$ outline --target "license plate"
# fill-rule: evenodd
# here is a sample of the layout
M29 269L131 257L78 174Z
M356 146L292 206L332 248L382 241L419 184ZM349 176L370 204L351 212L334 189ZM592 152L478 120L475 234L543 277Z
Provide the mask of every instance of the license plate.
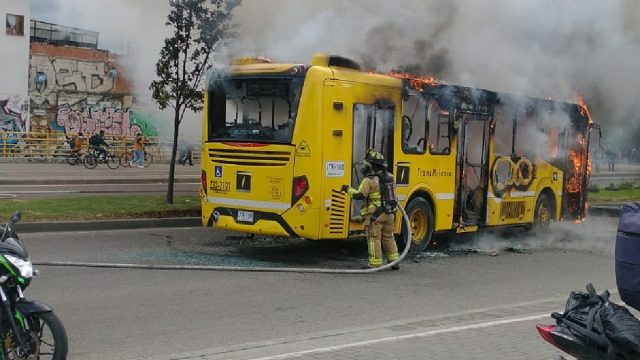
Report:
M238 211L238 213L237 218L238 222L246 222L253 223L254 215L254 213L252 212L242 211Z

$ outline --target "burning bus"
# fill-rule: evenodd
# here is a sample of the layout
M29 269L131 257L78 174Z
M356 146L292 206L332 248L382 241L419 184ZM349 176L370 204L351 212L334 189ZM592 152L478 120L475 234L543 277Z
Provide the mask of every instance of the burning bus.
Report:
M412 246L419 250L426 248L434 232L474 232L486 227L505 226L547 227L550 222L565 219L583 219L586 213L586 188L590 170L589 147L591 130L595 128L585 104L567 103L442 83L408 74L376 74L362 71L356 62L342 57L316 54L309 65L273 63L263 58L245 58L234 61L228 68L212 70L206 91L203 127L201 196L203 225L250 234L306 238L311 240L344 239L362 233L364 227L357 215L360 204L339 191L343 184L357 185L360 181L359 166L367 149L374 148L384 153L390 171L396 177L398 198L410 217ZM401 220L397 218L397 234L401 231Z

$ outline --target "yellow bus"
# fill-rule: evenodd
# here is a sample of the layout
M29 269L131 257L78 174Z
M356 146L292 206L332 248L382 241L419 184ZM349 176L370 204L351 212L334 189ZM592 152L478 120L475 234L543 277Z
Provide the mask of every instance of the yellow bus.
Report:
M363 225L357 215L360 204L339 191L343 183L356 187L361 179L358 169L367 149L374 148L382 152L397 183L397 196L410 217L412 246L421 251L429 244L434 232L474 232L486 227L509 226L546 227L550 222L567 218L582 220L586 212L586 187L590 170L589 151L590 132L594 127L585 105L515 95L436 82L403 74L377 74L362 71L357 63L344 57L316 54L309 65L272 63L264 58L235 60L228 68L212 70L206 91L203 127L201 195L203 225L250 234L304 238L314 240L348 238L363 231ZM397 219L397 233L401 231L401 219Z

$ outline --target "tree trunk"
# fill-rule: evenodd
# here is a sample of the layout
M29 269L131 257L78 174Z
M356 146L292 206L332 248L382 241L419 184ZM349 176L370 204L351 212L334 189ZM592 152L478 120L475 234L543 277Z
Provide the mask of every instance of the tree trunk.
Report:
M172 205L174 202L173 196L174 194L174 188L175 166L176 160L179 131L180 119L179 115L180 113L180 109L176 107L175 111L174 124L174 130L173 143L171 157L169 173L168 186L167 194L166 198L167 204Z

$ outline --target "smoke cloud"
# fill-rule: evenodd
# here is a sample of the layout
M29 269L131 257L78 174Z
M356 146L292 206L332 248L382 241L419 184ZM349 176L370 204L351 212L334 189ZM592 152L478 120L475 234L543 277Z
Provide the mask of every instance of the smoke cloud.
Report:
M489 252L505 250L528 251L544 249L587 251L597 254L609 256L615 255L615 235L618 222L618 218L597 217L590 216L582 223L562 222L551 225L548 232L535 234L528 234L520 230L513 230L509 233L501 234L497 232L458 238L448 245L454 250L467 250L471 249Z
M265 55L288 61L308 62L312 54L320 51L345 55L362 62L366 67L386 71L395 69L419 72L454 83L528 95L574 101L577 94L584 96L592 108L595 119L603 125L608 134L625 132L625 125L640 120L637 93L640 83L640 61L640 6L632 0L561 2L551 0L521 1L499 0L363 1L341 1L333 0L314 3L282 0L270 1L270 7L256 7L257 1L245 0L238 10L236 19L241 22L243 36L237 44L236 52Z
M595 120L601 123L606 133L624 135L630 122L640 122L640 102L636 100L640 85L640 7L635 0L593 0L560 2L552 0L406 0L386 1L382 0L322 1L270 0L244 0L235 11L235 19L240 25L240 37L223 53L237 55L261 55L288 62L308 63L314 52L325 52L348 56L377 71L404 70L435 76L449 82L501 91L573 101L576 94L583 95L592 108ZM132 71L141 92L146 92L162 42L167 32L164 24L168 10L168 2L155 0L112 0L108 1L54 0L56 11L45 14L38 12L38 7L52 0L33 0L33 17L43 20L100 31L101 45L117 52L125 52L130 55Z

